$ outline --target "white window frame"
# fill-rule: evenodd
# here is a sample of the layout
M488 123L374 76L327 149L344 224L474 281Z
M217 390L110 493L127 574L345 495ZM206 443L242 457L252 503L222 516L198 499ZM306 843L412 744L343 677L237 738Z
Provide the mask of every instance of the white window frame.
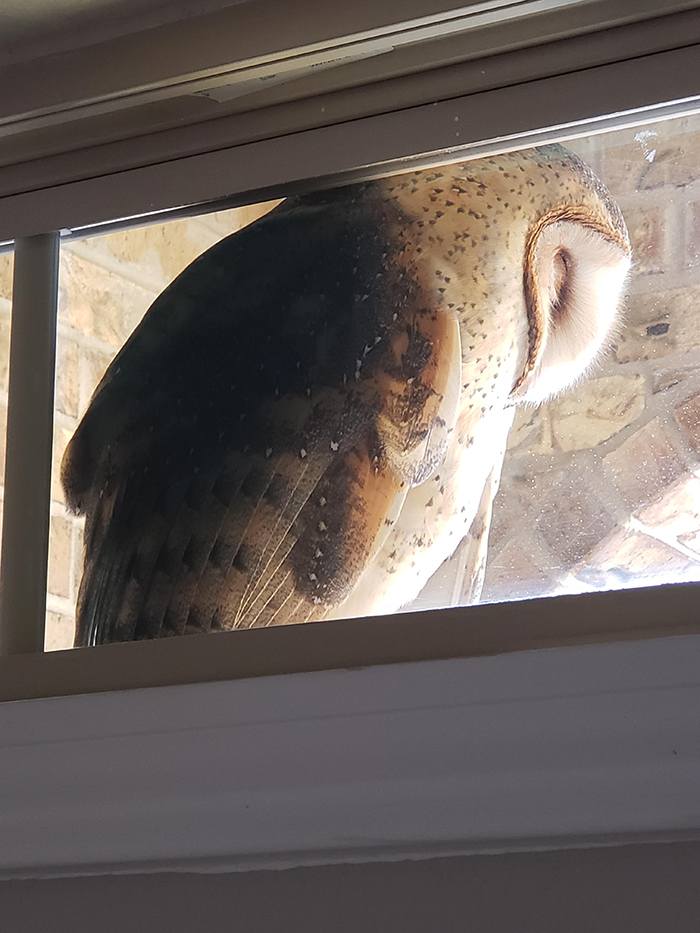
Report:
M22 429L8 435L7 473L0 701L0 745L12 766L0 772L0 868L6 872L57 873L183 865L244 867L567 844L597 844L634 838L685 838L700 832L697 798L700 750L694 716L700 696L700 585L671 586L150 642L42 654L39 610L45 591L46 509L21 512L20 501L47 502L51 468L44 455L28 470L32 450L47 450L47 415L53 409L51 338L56 316L49 286L40 298L20 281L18 304L24 324L45 334L41 358L16 329L11 360L10 415L29 364L43 375L43 388L22 400ZM700 43L619 61L518 83L436 102L171 159L23 191L0 198L0 239L12 239L42 262L44 285L55 270L56 232L85 230L123 218L164 214L223 197L246 201L285 189L388 174L407 164L438 164L461 154L480 155L671 116L700 96ZM20 570L27 547L44 556ZM272 784L261 779L273 769L281 774Z

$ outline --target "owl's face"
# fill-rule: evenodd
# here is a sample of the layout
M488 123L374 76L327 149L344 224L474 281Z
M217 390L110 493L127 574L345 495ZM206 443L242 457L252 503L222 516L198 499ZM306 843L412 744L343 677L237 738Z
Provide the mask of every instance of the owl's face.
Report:
M403 234L409 245L410 271L432 283L432 301L458 316L462 338L462 355L466 369L463 391L469 393L467 382L481 387L496 380L499 400L506 389L513 400L539 404L582 378L607 346L619 320L620 297L630 265L630 241L621 212L600 181L578 157L556 144L387 180L388 193L397 200L408 221Z

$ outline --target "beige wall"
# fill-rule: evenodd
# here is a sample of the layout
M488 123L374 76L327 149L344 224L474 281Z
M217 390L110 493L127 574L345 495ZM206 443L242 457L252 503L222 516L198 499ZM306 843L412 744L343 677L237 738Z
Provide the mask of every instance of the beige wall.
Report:
M0 915L3 929L15 933L231 933L446 933L696 933L700 926L700 843L661 843L616 848L439 859L429 861L336 866L242 874L175 874L0 882Z

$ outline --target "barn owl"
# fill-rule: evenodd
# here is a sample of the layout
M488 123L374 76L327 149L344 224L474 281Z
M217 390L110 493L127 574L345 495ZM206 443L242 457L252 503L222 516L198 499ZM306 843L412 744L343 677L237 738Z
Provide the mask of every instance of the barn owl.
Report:
M105 374L64 455L62 477L68 505L86 517L84 568L78 603L77 645L392 612L409 602L465 537L475 543L470 573L477 593L491 508L516 404L538 404L583 378L610 339L630 261L629 239L621 213L602 184L578 157L559 146L547 146L287 199L269 214L206 251L159 296Z

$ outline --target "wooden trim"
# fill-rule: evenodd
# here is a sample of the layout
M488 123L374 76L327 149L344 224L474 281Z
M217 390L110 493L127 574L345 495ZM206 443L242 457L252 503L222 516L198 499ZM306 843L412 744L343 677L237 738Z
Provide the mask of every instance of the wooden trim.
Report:
M700 637L692 636L418 663L55 698L3 704L0 734L0 877L181 870L205 871L267 869L336 862L426 858L441 854L604 844L619 841L697 837L699 828L700 740L696 713L700 702ZM216 636L202 636L200 641L223 647ZM439 614L422 618L426 630Z
M17 700L241 679L273 675L500 654L545 648L624 641L675 635L700 634L700 584L686 584L552 598L294 626L192 636L0 658L0 701Z
M26 651L42 651L44 644L51 485L57 311L60 244L58 234L50 233L17 241L15 247L11 334L2 542L2 570L0 590L0 654L9 655Z

